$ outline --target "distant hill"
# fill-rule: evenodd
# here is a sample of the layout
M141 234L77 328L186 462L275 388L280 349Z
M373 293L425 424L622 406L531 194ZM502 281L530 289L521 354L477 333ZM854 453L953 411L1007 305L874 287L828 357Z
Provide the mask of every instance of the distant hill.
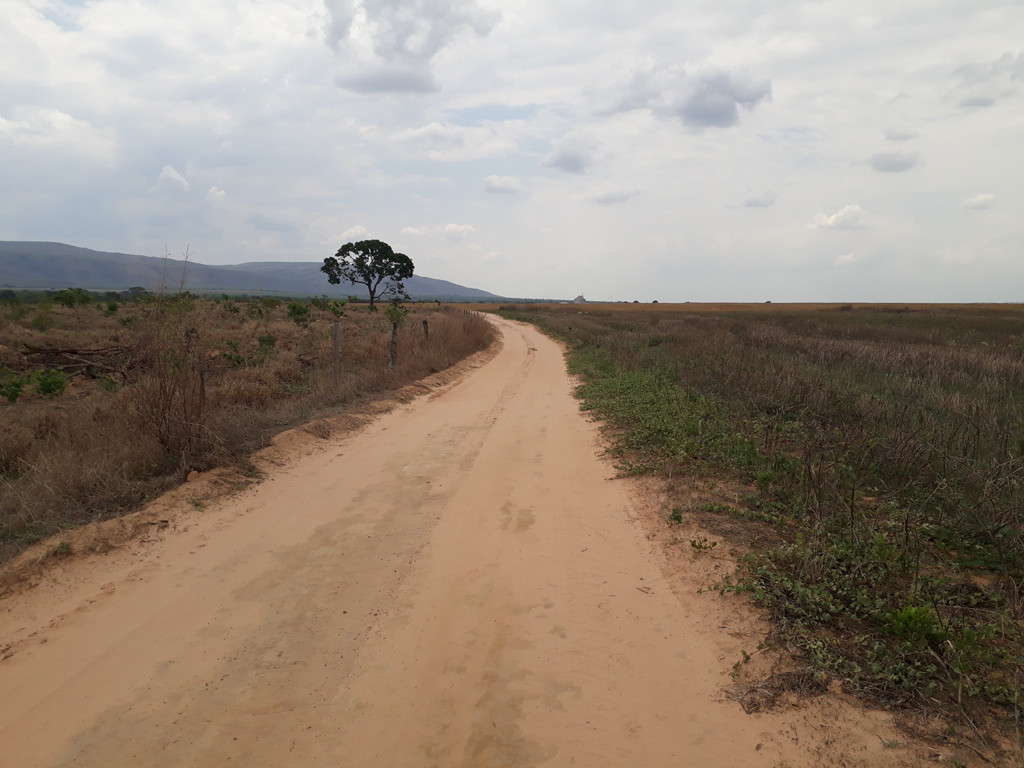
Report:
M185 289L194 293L242 293L299 296L327 295L332 297L365 296L365 287L349 285L331 286L320 269L322 262L254 262L225 266L214 266L176 259L97 251L59 243L40 242L0 241L0 289L59 289L75 287L91 290L125 290L132 287L142 287L152 291ZM405 282L406 290L414 299L460 301L489 301L502 299L496 295L443 280L416 275Z

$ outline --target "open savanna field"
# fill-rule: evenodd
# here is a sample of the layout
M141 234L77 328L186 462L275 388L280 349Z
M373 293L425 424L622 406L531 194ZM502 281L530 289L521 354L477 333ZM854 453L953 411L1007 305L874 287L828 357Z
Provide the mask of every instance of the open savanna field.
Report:
M811 687L839 679L845 690L883 705L943 716L943 737L976 736L995 722L996 740L1020 750L1024 644L1024 309L1021 305L522 304L501 306L500 314L536 324L565 343L584 409L605 420L621 472L661 475L668 489L666 527L697 521L713 536L678 542L696 556L721 544L742 554L736 571L710 586L747 594L770 611L776 628L768 644L793 652L804 672L784 679Z
M367 306L317 300L287 302L265 298L211 300L183 294L90 301L85 292L71 293L66 307L50 298L29 301L9 298L0 309L0 561L33 543L72 527L127 512L184 480L190 473L227 465L253 473L248 456L280 431L349 408L445 368L489 344L494 335L489 323L475 314L434 304L409 306L400 323L394 364L391 360L392 320L385 311L369 313ZM316 421L315 428L330 432L327 421Z

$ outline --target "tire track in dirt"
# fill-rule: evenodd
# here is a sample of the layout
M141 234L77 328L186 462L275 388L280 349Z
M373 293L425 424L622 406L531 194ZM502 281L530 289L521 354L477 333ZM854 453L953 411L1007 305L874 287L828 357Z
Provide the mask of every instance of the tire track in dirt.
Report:
M71 559L56 582L6 599L0 615L0 645L15 649L0 667L0 766L447 766L670 766L905 765L876 744L880 716L841 711L749 716L723 695L729 665L716 641L713 603L678 600L633 515L629 481L617 479L602 455L596 430L580 416L558 345L528 327L497 319L504 341L493 359L455 382L289 463L261 484L188 516L188 523L156 545L125 548L104 556ZM822 724L831 727L830 745L792 737Z

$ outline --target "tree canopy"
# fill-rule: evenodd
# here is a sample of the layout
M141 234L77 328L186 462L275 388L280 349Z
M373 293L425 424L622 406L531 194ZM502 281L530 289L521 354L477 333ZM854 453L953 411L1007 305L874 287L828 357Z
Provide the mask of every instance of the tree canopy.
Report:
M387 296L407 298L403 281L413 276L414 266L412 261L407 255L394 252L390 245L379 240L366 240L343 245L334 256L325 258L320 270L327 275L329 283L337 285L344 280L354 284L364 285L368 288L370 308L374 310L376 298Z
M81 288L68 288L58 291L53 297L55 302L63 306L70 308L78 306L86 306L92 302L92 297L88 292Z

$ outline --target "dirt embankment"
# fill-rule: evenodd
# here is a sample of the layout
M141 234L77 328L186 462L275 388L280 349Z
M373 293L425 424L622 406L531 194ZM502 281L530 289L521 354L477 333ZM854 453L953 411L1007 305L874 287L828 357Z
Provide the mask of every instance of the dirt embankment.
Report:
M263 483L206 501L201 480L142 514L147 533L105 553L68 558L32 580L0 603L0 766L473 766L923 766L928 754L908 745L881 713L866 712L837 695L785 700L774 712L748 714L727 694L736 662L755 649L762 629L739 600L699 591L718 562L709 554L695 570L669 565L638 519L649 500L640 486L618 478L603 457L596 428L580 416L557 344L530 328L498 319L504 340L498 352L470 363L458 378L434 380L427 394L346 434L283 440Z

